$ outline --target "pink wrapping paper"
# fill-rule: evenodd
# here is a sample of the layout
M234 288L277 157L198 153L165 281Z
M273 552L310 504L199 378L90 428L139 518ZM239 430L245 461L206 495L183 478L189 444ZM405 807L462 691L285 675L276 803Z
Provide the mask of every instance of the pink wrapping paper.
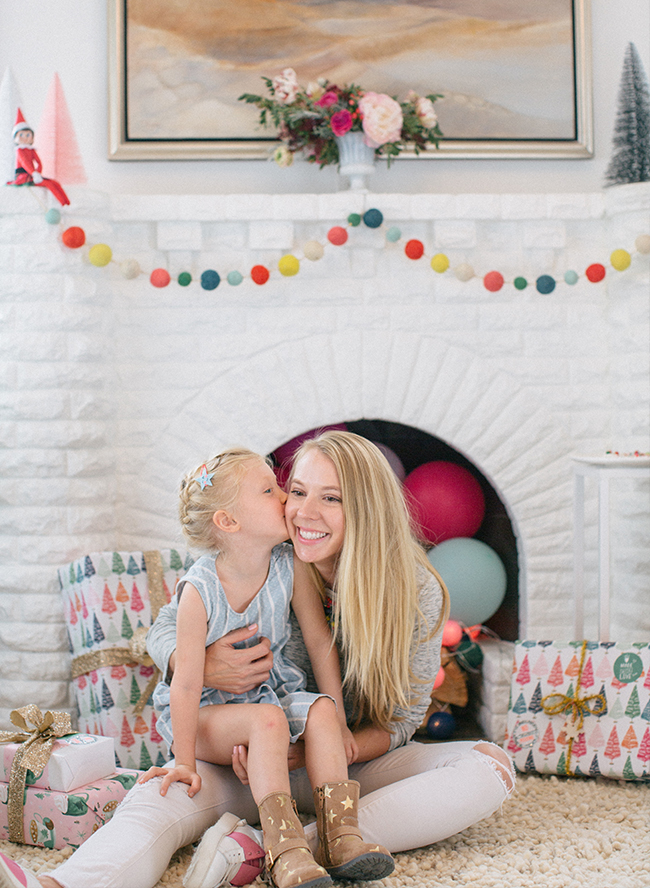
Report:
M23 814L25 843L50 849L59 849L68 846L76 848L111 818L119 803L134 784L142 772L136 770L118 769L111 776L89 783L69 793L27 786ZM0 783L0 840L9 841L7 814L8 783Z

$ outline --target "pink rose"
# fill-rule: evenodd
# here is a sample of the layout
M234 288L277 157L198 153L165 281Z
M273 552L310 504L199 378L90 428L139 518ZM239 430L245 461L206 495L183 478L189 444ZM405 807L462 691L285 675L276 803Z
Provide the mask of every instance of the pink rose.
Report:
M434 128L437 122L437 115L431 100L425 97L418 97L415 103L415 107L416 113L421 123L428 128Z
M328 91L317 101L315 103L316 106L323 108L329 107L334 104L338 101L338 95L332 91Z
M349 110L344 109L335 113L332 117L330 122L333 133L336 137L341 136L350 131L353 125L353 118Z
M289 104L296 98L299 88L295 71L291 68L285 68L281 74L272 80L272 85L275 92L275 96L280 103L285 104Z
M371 92L366 92L359 102L359 109L363 117L362 127L365 134L364 143L370 147L377 148L389 142L395 142L400 140L403 121L403 117L400 105L388 95Z

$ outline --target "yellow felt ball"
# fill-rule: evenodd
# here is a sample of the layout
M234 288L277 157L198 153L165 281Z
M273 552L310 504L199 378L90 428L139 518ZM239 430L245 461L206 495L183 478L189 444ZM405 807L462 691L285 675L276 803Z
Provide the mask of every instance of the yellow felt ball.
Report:
M88 255L89 262L98 267L106 266L112 260L112 250L107 244L96 244L90 248Z
M617 249L612 252L610 258L611 265L615 270L622 271L628 268L631 262L631 256L625 249Z
M305 258L311 261L318 261L324 256L324 248L322 244L314 240L312 240L305 243L303 250Z
M639 253L646 254L650 254L650 234L644 234L638 236L635 241L635 246Z
M285 276L292 276L298 273L300 266L299 260L295 256L288 254L281 258L278 263L278 268L281 274Z
M444 254L440 253L433 256L431 260L431 267L434 271L438 273L442 273L446 271L449 267L450 263L448 257Z

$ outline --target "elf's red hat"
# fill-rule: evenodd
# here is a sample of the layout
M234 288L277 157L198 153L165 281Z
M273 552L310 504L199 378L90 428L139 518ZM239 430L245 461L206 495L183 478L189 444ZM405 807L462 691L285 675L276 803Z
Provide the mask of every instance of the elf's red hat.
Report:
M12 137L16 138L15 137L18 132L22 130L28 130L32 131L32 129L26 122L20 108L18 108L17 112L16 121L12 131Z

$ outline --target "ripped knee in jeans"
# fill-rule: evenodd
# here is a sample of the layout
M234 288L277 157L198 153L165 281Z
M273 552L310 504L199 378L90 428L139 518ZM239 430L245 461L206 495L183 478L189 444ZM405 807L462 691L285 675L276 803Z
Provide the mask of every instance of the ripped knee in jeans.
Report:
M514 789L515 783L515 772L513 764L509 756L505 751L495 744L486 741L482 741L474 746L473 750L486 760L503 785L507 797L511 795Z

